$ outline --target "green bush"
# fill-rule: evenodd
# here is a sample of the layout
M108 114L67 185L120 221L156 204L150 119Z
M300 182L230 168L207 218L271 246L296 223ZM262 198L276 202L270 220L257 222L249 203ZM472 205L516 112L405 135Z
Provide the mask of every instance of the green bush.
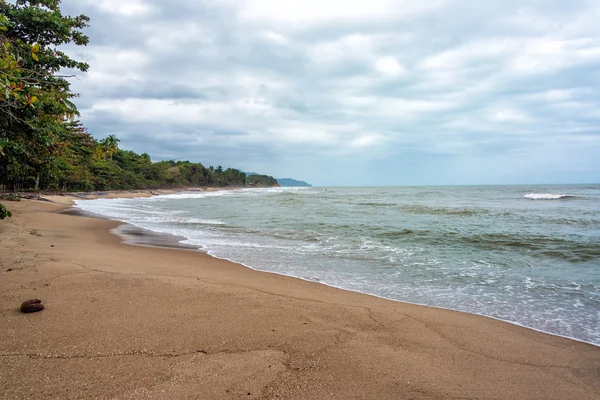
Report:
M6 207L2 204L0 202L0 220L2 220L7 217L11 217L12 215L10 211L6 209Z
M9 193L6 199L9 201L20 201L21 199L19 195L15 193Z

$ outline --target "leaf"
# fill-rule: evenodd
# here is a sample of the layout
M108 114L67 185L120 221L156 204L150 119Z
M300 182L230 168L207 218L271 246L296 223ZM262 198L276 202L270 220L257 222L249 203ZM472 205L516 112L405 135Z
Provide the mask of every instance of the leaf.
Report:
M39 52L40 48L40 47L39 43L35 43L32 47L32 53L35 53Z
M38 101L38 97L34 95L35 96L32 96L30 100L30 104L33 103L37 102Z
M32 53L32 57L35 61L39 61L39 59L35 53Z

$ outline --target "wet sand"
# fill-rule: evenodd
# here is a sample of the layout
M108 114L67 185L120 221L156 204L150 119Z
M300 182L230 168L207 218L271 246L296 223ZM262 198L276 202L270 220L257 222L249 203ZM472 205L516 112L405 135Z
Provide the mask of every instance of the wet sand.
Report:
M64 204L37 201L5 202L14 215L0 223L0 399L77 398L120 399L492 399L600 399L600 347L545 334L483 317L390 301L283 276L256 271L189 249L171 249L177 239L158 238L109 220L62 214L71 199L63 195L50 199ZM37 314L20 314L19 305L31 297L41 299L46 308ZM138 238L145 246L128 245L110 231L116 228L135 242ZM163 239L165 247L147 247Z

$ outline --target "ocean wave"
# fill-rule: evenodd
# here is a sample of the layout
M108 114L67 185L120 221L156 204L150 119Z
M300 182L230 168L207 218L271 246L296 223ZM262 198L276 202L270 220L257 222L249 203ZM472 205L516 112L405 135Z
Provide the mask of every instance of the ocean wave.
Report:
M176 194L161 195L148 198L150 202L151 201L177 200L184 199L198 199L210 197L230 195L234 192L230 190L221 190L217 191L210 191L198 193L199 192L174 193Z
M467 245L482 248L489 250L517 250L526 251L531 255L567 260L572 263L587 262L600 259L600 249L595 243L563 238L556 238L551 236L533 235L504 234L500 233L486 233L469 236L459 236L456 241Z
M380 238L394 239L403 237L407 235L410 235L414 233L412 230L408 229L402 229L400 230L390 231L378 234L376 236Z
M389 203L371 202L361 202L356 204L360 206L380 207L387 207L398 206L398 204L396 203Z
M308 187L275 187L271 188L260 188L262 189L266 189L266 192L271 193L290 193L307 190L311 188Z
M211 225L226 225L226 223L218 220L202 219L191 218L183 221L180 223L187 224L192 224Z
M532 193L524 195L524 198L532 200L555 200L573 198L577 197L578 196L570 195L560 194L538 193Z
M399 204L394 206L403 212L407 212L412 214L431 215L444 215L457 216L459 217L464 216L464 217L488 213L488 210L478 209L470 209L458 207L459 208L449 207L440 207L424 205L414 204Z

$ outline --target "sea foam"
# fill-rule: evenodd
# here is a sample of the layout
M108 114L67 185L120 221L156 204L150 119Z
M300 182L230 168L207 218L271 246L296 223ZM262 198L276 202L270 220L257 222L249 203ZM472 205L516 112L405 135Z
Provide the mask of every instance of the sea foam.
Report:
M538 193L531 193L529 194L524 195L524 199L525 198L533 200L554 200L572 198L576 196L560 194Z

